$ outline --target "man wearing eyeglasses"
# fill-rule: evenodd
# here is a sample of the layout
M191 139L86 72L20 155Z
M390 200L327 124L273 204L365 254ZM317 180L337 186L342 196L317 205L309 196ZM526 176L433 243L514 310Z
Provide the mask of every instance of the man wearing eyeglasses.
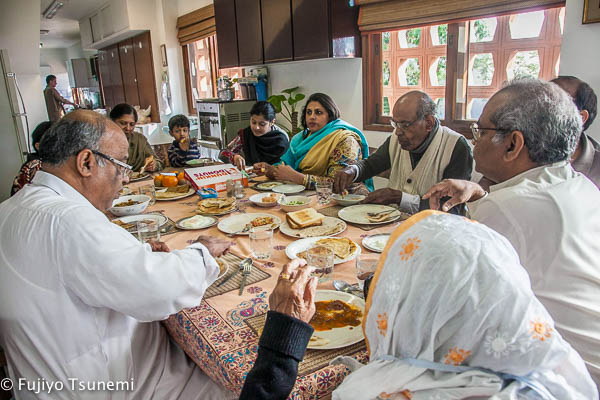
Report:
M217 278L219 268L214 258L226 252L232 242L203 237L184 249L170 251L164 243L143 244L124 229L109 221L103 211L110 207L131 172L131 167L127 165L128 143L124 133L115 123L92 111L75 111L62 119L46 132L40 144L40 156L44 164L31 183L0 205L0 224L3 233L0 242L0 290L4 299L0 304L0 344L7 354L10 376L14 382L34 382L63 383L62 390L37 394L26 386L14 386L18 398L58 398L225 399L231 395L211 380L187 359L183 351L171 343L160 321L184 308L200 304L204 291ZM85 386L103 381L105 392L81 391L81 382Z
M552 316L561 335L580 353L596 383L600 384L600 249L600 191L589 179L572 168L570 160L579 140L582 127L582 118L568 94L555 84L534 79L525 79L512 82L493 96L485 106L478 122L472 126L476 169L497 184L490 186L489 194L479 185L473 182L454 180L446 180L432 187L424 197L430 199L431 208L439 209L439 197L451 196L441 209L446 210L459 203L467 202L471 217L504 235L513 245L530 277L533 291Z
M398 99L393 108L391 124L395 131L374 154L336 173L334 181L334 192L341 193L353 182L360 182L390 169L389 183L387 188L375 190L364 199L363 203L386 204L398 204L400 209L412 213L428 208L428 202L420 199L433 184L449 178L462 179L470 179L473 165L471 150L465 138L461 135L442 125L436 115L436 105L428 95L419 91L411 91Z

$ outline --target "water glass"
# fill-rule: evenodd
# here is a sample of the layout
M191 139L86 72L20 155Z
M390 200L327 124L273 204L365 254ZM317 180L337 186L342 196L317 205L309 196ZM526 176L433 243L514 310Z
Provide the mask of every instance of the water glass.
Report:
M152 240L155 241L160 241L160 231L158 222L156 221L146 220L148 221L138 221L136 225L137 225L138 238L141 243L145 243Z
M317 194L319 204L324 205L329 203L332 194L332 190L333 182L329 181L319 182L315 183L315 187Z
M365 279L370 275L375 272L379 258L379 255L366 253L364 254L359 254L356 258L356 273L359 287L362 290L364 286Z
M272 227L268 226L258 226L260 227L255 227L250 230L249 235L252 252L255 258L260 259L266 259L270 258L272 247L273 231Z
M146 185L140 186L138 190L140 195L146 195L150 197L149 207L155 204L156 202L156 195L155 188L154 184L148 184L150 185Z
M315 268L313 275L317 276L320 283L330 280L332 276L334 268L334 253L332 249L324 246L315 246L307 250L307 264Z

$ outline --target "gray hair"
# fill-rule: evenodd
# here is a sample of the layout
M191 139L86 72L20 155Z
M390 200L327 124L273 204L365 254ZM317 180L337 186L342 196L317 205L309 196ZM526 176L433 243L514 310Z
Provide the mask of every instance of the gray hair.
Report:
M431 115L435 117L437 110L437 105L427 94L423 93L420 97L419 102L417 109L417 120L421 120L426 117Z
M494 112L490 120L499 131L492 140L497 143L503 140L510 132L518 130L523 133L525 145L532 161L540 165L552 163L568 159L574 152L582 130L582 119L570 96L557 85L537 79L526 78L511 81L494 96L504 93L509 96L508 101Z
M40 157L44 164L58 166L85 149L98 150L100 140L106 130L106 118L100 118L92 120L86 119L85 121L73 119L63 118L50 128L44 135L40 143L39 150ZM98 159L98 164L102 167L104 164L103 160Z

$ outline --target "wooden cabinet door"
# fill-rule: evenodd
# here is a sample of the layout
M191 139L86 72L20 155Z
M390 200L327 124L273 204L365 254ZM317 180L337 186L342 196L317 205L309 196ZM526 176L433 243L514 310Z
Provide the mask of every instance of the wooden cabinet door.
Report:
M292 7L294 51L294 59L297 60L322 58L326 58L330 56L331 40L329 30L329 5L327 0L292 0Z
M264 55L264 63L270 62L287 61L293 60L292 27L291 5L290 1L280 0L261 0L261 13Z
M124 90L125 102L131 105L139 105L140 103L136 74L136 69L133 46L131 38L118 43L119 54L121 66L121 72L123 80L123 86Z
M108 108L115 104L113 100L111 83L110 76L110 69L108 59L109 55L107 49L101 49L98 53L98 65L99 81L101 89L102 89L104 106Z
M110 106L125 102L125 98L123 86L123 82L121 74L121 68L120 64L118 47L116 44L107 48L111 81L111 85L113 100L114 103Z
M151 42L150 32L145 32L131 39L132 40L135 62L135 73L136 73L140 107L144 109L152 105L151 114L151 118L152 122L160 122L156 89Z
M90 20L90 18L85 18L79 21L79 23L81 40L81 44L83 49L89 49L93 41L92 30Z
M236 13L237 19L237 34L239 61L239 66L263 64L263 56L262 33L260 5L260 0L235 0Z
M235 67L239 65L236 17L235 0L214 0L215 21L217 40L219 67L224 68Z
M92 33L93 41L95 43L103 39L104 35L103 34L103 26L100 11L90 17L90 21Z

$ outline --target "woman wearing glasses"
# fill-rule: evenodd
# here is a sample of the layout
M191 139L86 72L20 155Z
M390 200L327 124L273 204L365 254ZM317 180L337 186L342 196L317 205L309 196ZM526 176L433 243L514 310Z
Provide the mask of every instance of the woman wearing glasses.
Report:
M133 171L139 171L144 167L144 171L153 172L163 168L162 162L158 159L144 135L134 131L138 118L135 108L126 103L122 103L115 106L110 113L110 118L122 129L126 136L129 143L128 154L128 163L133 167Z
M254 171L258 174L266 174L269 178L281 181L288 181L303 185L308 189L314 188L316 183L326 181L332 182L336 172L344 168L349 164L368 157L369 151L366 139L360 130L348 123L340 119L340 111L331 97L322 93L314 93L308 99L302 111L301 122L304 130L293 137L288 150L281 158L281 164L276 166L265 163L254 163ZM366 193L374 188L370 179L363 184L357 183L350 186L349 191L355 193L361 192Z

